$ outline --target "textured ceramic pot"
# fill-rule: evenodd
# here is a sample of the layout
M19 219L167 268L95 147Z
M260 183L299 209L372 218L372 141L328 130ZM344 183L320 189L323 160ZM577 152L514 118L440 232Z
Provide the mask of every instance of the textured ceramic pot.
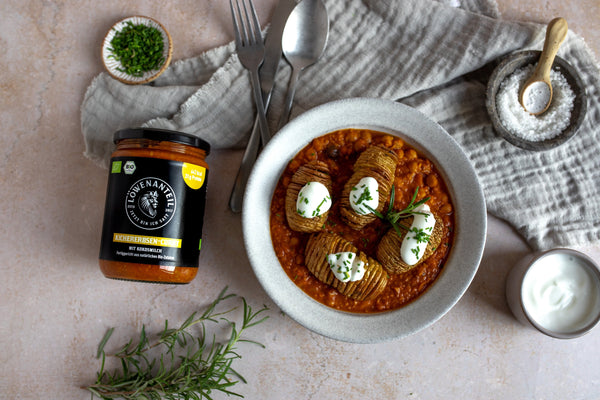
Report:
M566 79L569 85L575 94L575 98L568 127L552 139L537 141L533 141L522 138L510 132L504 125L498 114L496 100L498 92L503 81L516 70L538 62L541 52L532 50L514 53L506 57L494 70L488 82L486 96L486 107L496 133L510 143L523 149L537 151L549 150L566 142L576 134L584 120L587 109L587 99L585 87L574 68L563 59L557 56L554 62L553 69L560 72Z

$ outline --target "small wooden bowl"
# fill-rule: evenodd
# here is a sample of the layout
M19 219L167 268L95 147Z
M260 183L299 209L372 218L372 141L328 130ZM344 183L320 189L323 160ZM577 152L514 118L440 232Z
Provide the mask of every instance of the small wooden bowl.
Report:
M523 149L534 151L549 150L566 142L576 134L584 119L587 109L587 100L585 87L575 69L563 59L557 56L552 67L563 75L576 96L571 114L570 123L560 134L548 140L536 141L527 140L512 133L503 126L496 107L496 99L500 86L504 79L518 69L538 62L541 51L521 51L507 56L494 70L488 82L486 94L486 107L496 133L512 144Z
M102 57L104 65L108 73L114 78L124 83L131 84L142 84L150 82L162 74L166 69L170 63L172 56L172 52L173 48L171 36L163 25L153 18L141 16L133 16L124 19L113 25L104 38L102 49ZM163 54L164 62L160 67L154 70L145 72L142 76L138 77L132 76L118 70L123 67L120 62L112 58L110 49L112 40L117 32L126 27L128 22L138 25L142 24L148 26L155 28L161 33L164 44Z

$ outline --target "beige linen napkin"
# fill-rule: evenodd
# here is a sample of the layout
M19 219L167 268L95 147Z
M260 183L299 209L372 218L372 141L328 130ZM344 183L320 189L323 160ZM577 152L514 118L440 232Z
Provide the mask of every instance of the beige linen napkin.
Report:
M494 1L458 0L433 1L429 0L325 0L331 23L328 44L323 58L301 75L292 112L293 116L325 102L350 97L374 97L401 101L418 109L443 126L459 143L473 164L483 187L489 212L509 222L534 249L589 244L600 240L600 74L597 62L581 38L570 32L559 53L580 73L588 92L588 114L579 134L565 145L553 150L535 153L516 148L495 135L485 109L485 87L489 66L508 53L523 49L542 49L546 26L501 20ZM215 149L242 147L255 119L248 74L239 63L232 43L209 51L197 57L176 62L152 85L128 86L112 79L104 73L96 77L86 92L80 113L87 157L106 166L113 148L112 135L117 129L136 126L158 127L196 134L210 142ZM271 103L268 120L274 129L281 111L290 70L283 60Z

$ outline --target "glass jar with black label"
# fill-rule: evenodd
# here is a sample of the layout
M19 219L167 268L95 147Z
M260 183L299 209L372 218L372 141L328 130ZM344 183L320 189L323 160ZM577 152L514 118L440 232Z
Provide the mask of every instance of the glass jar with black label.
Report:
M197 275L199 255L202 244L202 232L208 173L209 167L205 160L210 150L210 145L202 139L183 133L158 129L137 128L122 130L115 133L114 140L117 146L111 158L99 261L101 271L107 278L163 283L188 283Z

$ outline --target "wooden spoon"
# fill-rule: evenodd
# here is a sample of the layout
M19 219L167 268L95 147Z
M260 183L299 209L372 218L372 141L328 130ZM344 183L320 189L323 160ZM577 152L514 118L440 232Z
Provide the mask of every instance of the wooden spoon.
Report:
M550 73L554 59L560 46L566 37L568 29L568 25L566 20L562 18L555 18L547 26L545 42L539 61L533 73L527 80L523 86L519 94L519 101L526 111L534 115L538 115L546 111L551 103L553 92L550 77Z

